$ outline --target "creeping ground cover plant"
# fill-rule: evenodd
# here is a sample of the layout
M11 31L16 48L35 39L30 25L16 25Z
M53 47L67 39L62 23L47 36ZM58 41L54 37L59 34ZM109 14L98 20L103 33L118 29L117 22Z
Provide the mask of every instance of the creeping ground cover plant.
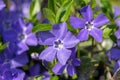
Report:
M119 7L120 1L118 0L0 0L0 80L120 80L120 5Z

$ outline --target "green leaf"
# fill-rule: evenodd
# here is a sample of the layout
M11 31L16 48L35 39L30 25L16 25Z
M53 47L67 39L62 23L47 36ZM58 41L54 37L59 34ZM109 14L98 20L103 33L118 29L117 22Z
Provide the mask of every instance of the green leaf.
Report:
M34 77L34 80L41 80L44 76L36 76L36 77ZM33 80L33 79L32 79Z
M70 9L72 5L73 0L68 0L64 1L64 2L62 6L61 6L57 12L56 17L56 23L63 22L67 20L70 14L71 9Z
M52 80L59 80L58 76L53 76L49 79Z
M56 0L48 0L48 7L51 11L52 9L52 12L56 13Z
M96 7L96 0L91 0L92 4L91 2L91 7L94 8Z
M55 14L48 8L44 8L43 11L44 16L53 24L55 24Z
M114 33L115 30L117 30L117 27L114 25L107 25L107 26L103 31L103 37L106 38L107 38Z
M8 45L8 43L6 43L2 45L2 43L0 43L0 51L4 50Z
M37 33L35 32L44 31L51 30L52 29L52 25L50 24L39 24L35 26L34 26L32 30L32 32Z
M32 19L39 11L40 13L41 5L41 0L33 0L30 5L30 9L29 13L30 15L30 19Z

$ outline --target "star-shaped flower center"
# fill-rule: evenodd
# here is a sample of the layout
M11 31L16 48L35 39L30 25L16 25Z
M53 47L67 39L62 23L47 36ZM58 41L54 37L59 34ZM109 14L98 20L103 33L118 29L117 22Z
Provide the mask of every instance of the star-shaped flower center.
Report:
M87 21L85 25L85 28L89 30L89 31L93 29L94 27L93 22L89 22Z
M20 41L24 40L26 37L27 36L23 33L22 33L18 35Z
M54 48L59 49L63 48L63 41L58 39L59 40L55 40L53 46L54 44Z

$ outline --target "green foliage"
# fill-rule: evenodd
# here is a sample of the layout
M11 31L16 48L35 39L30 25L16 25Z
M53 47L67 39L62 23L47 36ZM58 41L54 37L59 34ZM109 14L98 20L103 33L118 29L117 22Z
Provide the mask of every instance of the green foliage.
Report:
M32 19L39 11L40 13L41 5L41 0L33 0L30 5L30 11L29 9L30 19Z
M45 76L37 76L33 78L35 79L33 80L40 80Z
M50 24L37 24L37 25L33 27L32 32L37 33L35 32L44 31L51 30L52 29L52 25Z
M64 2L60 8L58 10L56 14L56 23L63 22L67 20L70 15L71 8L73 1L74 0L68 0L64 1Z
M0 51L4 50L8 45L8 43L2 44L0 41Z
M55 24L55 15L52 10L48 8L44 8L43 11L44 16L53 24Z
M53 76L49 79L52 80L59 80L58 76Z
M105 38L109 38L110 36L110 35L114 34L115 30L117 30L117 27L114 25L107 25L105 29L103 31L103 37Z
M52 12L56 13L56 0L48 0L48 7L51 11L52 9Z

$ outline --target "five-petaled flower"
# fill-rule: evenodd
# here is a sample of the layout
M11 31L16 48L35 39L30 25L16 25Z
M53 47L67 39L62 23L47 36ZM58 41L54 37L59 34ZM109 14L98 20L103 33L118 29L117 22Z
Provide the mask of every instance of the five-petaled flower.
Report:
M102 40L102 30L98 29L99 27L104 25L109 22L109 20L104 14L100 14L97 18L93 19L92 9L91 9L89 5L84 7L80 10L80 11L84 19L79 18L71 16L70 18L70 22L73 27L76 28L82 28L78 35L78 39L79 37L80 41L83 41L88 40L89 34L99 42L103 41Z
M57 56L58 61L62 64L65 65L71 54L71 50L68 49L72 48L76 46L77 43L78 45L79 40L69 31L67 29L67 24L64 22L60 24L57 24L53 25L53 29L52 30L48 32L49 31L45 32L40 32L39 35L40 35L39 39L39 43L43 45L46 45L44 44L48 45L48 49L47 47L44 51L43 50L39 57L39 59L45 60L48 61L53 61L56 56Z

